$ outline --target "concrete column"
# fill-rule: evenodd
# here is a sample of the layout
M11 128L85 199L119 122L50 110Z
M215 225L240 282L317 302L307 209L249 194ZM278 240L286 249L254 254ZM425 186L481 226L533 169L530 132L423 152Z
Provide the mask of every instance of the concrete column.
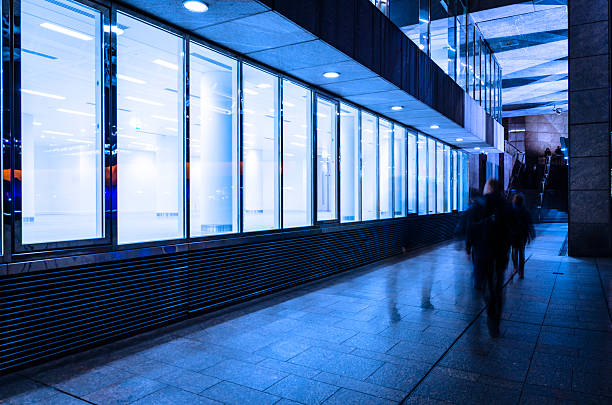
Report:
M610 213L610 80L610 34L609 30L610 0L569 0L569 130L570 152L569 191L569 254L573 256L610 256L612 251Z

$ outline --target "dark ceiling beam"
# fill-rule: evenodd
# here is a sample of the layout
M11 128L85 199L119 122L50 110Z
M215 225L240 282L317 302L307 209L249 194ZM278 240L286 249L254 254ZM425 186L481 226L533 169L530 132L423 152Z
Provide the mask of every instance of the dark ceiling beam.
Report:
M468 0L468 9L470 13L501 7L517 4L523 3L527 2L524 0Z

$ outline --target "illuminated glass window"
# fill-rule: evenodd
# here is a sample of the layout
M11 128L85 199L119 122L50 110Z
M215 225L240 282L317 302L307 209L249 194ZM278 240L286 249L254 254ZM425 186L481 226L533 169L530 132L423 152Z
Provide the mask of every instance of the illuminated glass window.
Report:
M280 227L279 158L280 154L279 147L278 110L278 82L277 77L261 70L247 65L243 65L243 138L243 231L253 231L275 229Z
M239 167L238 163L237 70L237 61L194 43L190 43L190 132L189 165L190 193L190 235L194 237L234 232L238 232L238 181Z
M359 221L361 217L360 207L359 160L359 149L360 145L359 130L359 111L356 109L344 104L340 104L340 171L341 193L341 221L346 222Z
M451 152L452 168L452 181L451 198L452 202L451 207L452 210L458 210L458 183L459 179L458 174L458 151L453 149Z
M436 145L436 193L437 197L436 202L436 212L439 213L445 212L444 201L445 203L445 187L444 180L445 182L444 153L444 144L437 142Z
M393 184L393 124L380 118L379 121L379 219L390 218L393 216L393 198L392 194Z
M362 220L370 220L377 219L378 210L377 206L378 188L378 183L377 168L378 164L377 153L377 118L373 115L362 111L361 120L361 157L362 205Z
M427 147L427 138L424 136L419 134L417 143L418 157L418 214L423 215L428 213L427 203L428 187L428 167L427 162L428 158Z
M444 144L444 212L451 212L451 197L452 199L451 189L452 185L451 180L452 179L451 166L450 147Z
M183 81L184 77L183 42L180 37L119 12L117 22L124 32L117 39L117 124L117 175L118 243L128 243L184 238L184 134Z
M317 142L317 220L321 221L337 219L337 154L336 150L337 134L337 107L335 103L321 98L317 98L316 112L317 132L316 136Z
M407 158L406 129L395 124L393 137L394 143L393 163L394 179L394 217L401 217L406 216L407 192Z
M100 11L68 0L59 0L52 2L37 0L22 0L21 5L21 154L22 220L21 243L28 244L100 238L104 236L103 213L104 189L103 130L104 113L102 100L103 90L102 24Z
M408 213L417 213L417 136L413 133L409 132L408 135L408 201Z
M282 171L283 179L283 228L307 226L312 224L311 212L312 202L312 154L311 150L312 140L312 131L311 94L310 90L286 80L283 80L283 167Z
M436 150L436 143L434 139L429 138L427 139L428 145L428 211L426 211L430 214L434 214L436 211Z

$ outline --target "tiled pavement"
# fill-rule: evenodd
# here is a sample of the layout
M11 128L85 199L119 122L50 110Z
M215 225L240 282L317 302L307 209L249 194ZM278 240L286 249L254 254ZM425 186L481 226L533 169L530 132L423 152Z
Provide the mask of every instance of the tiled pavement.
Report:
M612 403L612 329L607 304L612 296L612 259L575 259L558 255L567 231L567 225L540 226L537 242L529 248L525 279L508 281L501 335L497 340L488 336L482 300L472 289L471 266L464 254L451 243L390 260L212 315L189 321L0 378L0 403L27 404L133 403L138 404L307 404L480 403L506 404Z

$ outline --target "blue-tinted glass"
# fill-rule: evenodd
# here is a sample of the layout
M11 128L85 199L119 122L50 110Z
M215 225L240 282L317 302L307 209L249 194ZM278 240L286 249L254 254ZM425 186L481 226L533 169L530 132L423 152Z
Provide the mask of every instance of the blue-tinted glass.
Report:
M346 222L357 221L361 219L360 205L360 188L359 157L359 110L344 104L340 104L340 171L341 193L341 221Z
M393 151L393 125L389 122L379 118L379 218L391 218L393 215L393 198L392 194L393 182L393 161L392 157Z
M320 221L337 219L337 205L336 201L337 187L337 154L336 150L337 134L337 108L335 103L319 98L316 105L317 138L317 220Z

